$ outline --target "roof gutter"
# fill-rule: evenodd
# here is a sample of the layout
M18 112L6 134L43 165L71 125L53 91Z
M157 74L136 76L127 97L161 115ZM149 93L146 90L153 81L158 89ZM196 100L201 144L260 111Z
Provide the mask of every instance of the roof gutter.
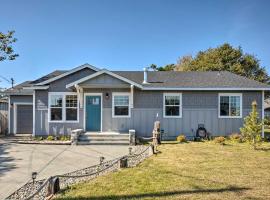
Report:
M34 86L30 87L23 87L24 90L46 90L50 87L48 86Z
M236 91L242 91L240 90L245 91L270 91L270 88L172 88L156 87L152 87L154 88L148 87L143 87L142 90L157 90L172 91L176 90L191 91L199 91L197 90L206 91L218 91L216 90L223 91L229 91L227 90Z

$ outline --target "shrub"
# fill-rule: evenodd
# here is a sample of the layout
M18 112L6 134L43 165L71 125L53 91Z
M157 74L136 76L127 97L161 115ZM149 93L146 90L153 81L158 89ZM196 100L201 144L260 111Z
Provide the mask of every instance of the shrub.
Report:
M43 138L42 136L37 136L33 138L35 139L34 140L40 141L44 139Z
M243 136L244 140L252 144L253 148L256 149L259 144L260 146L260 144L262 140L261 136L261 132L263 124L263 121L260 120L259 115L257 111L257 104L255 100L253 103L252 101L252 110L248 116L244 118L244 124L242 128L240 128L241 133Z
M224 145L225 143L225 137L221 136L217 137L215 137L214 142L218 144Z
M54 140L54 137L51 135L47 137L47 140L51 141Z
M232 133L229 137L231 141L241 143L243 140L242 135L238 133Z
M180 143L186 142L186 138L185 135L179 135L176 140Z
M62 141L66 141L70 140L70 136L61 136L60 139Z

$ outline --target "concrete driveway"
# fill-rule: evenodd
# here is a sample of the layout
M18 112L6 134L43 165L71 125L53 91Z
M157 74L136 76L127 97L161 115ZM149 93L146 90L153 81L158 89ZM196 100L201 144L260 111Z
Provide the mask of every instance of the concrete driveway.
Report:
M31 179L31 173L34 171L39 173L37 179L46 178L53 175L62 174L73 171L93 165L98 164L100 156L104 156L106 160L110 160L114 158L122 156L128 153L128 146L112 145L104 145L100 146L96 145L72 146L67 145L41 145L21 144L11 143L7 140L3 138L0 138L0 199L4 199Z

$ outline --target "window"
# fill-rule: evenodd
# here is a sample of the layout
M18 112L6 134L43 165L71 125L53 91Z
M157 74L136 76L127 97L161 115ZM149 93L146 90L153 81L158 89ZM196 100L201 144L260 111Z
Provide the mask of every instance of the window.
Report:
M222 118L241 118L242 116L242 94L219 94L219 117Z
M50 94L49 95L49 121L58 122L66 122L64 121L73 122L77 122L78 120L78 104L77 95L73 94L70 94L52 93Z
M112 111L113 113L113 117L130 117L130 107L129 103L130 101L130 97L129 93L113 93L113 107Z
M77 95L66 95L66 121L76 121L77 119L78 108Z
M163 112L163 116L166 118L177 118L182 117L182 110L181 106L182 100L182 94L180 93L165 93L164 96L163 106L164 106Z
M63 103L62 105L63 100L63 96L61 95L52 95L50 99L50 117L51 121L62 121L62 113Z

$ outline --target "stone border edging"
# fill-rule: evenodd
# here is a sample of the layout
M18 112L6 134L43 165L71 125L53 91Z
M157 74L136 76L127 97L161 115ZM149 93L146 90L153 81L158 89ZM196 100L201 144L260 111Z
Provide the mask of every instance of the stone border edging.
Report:
M90 180L107 173L119 170L120 168L127 167L133 167L137 165L147 158L154 154L154 149L152 145L147 146L141 145L139 146L135 146L135 150L130 154L111 160L95 165L68 173L62 175L58 175L47 178L49 179L44 179L33 182L29 182L17 190L8 197L6 198L9 200L14 199L19 200L23 199L26 200L35 199L41 200L53 197L52 193L48 193L52 187L52 183L55 178L57 178L59 182L59 185L61 189L65 188L72 184Z

